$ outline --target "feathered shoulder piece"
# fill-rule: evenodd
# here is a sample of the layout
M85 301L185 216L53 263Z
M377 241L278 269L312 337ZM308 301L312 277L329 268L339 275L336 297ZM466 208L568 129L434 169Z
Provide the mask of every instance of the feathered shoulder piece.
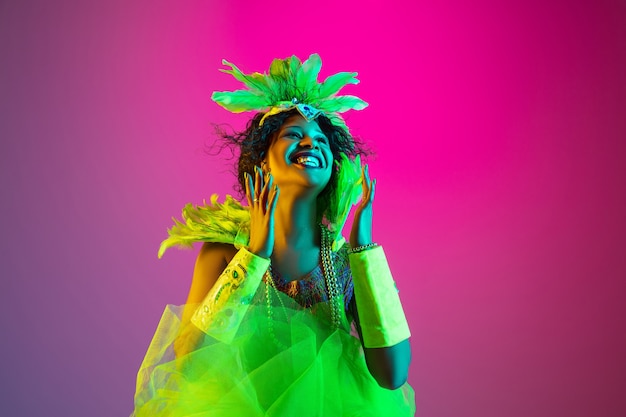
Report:
M313 120L319 113L323 113L336 125L348 130L344 120L339 114L351 109L358 110L364 109L368 104L360 98L349 95L338 96L337 93L345 86L349 84L358 84L357 72L342 72L329 76L320 84L317 79L322 65L320 56L314 53L302 63L295 55L285 59L274 59L271 64L268 73L257 73L245 74L233 64L225 60L222 61L223 65L231 67L220 71L230 74L248 88L229 92L213 92L212 99L217 103L233 113L248 111L266 112L264 118L280 112L296 108L308 121Z
M250 210L228 194L222 204L218 202L218 194L213 194L208 204L199 205L187 204L182 211L182 220L174 219L174 226L168 230L169 237L161 243L158 253L159 259L168 248L175 246L191 248L195 242L208 242L233 244L237 248L247 246L249 241L250 225ZM329 206L324 217L324 222L332 233L333 239L333 250L338 250L344 242L341 232L346 221L351 208L358 200L361 194L361 165L359 155L354 160L350 160L345 154L341 154L341 160L336 162L338 166L338 183L335 193L330 197Z
M345 154L341 153L340 160L335 162L338 166L337 186L335 192L331 197L325 216L328 226L332 233L334 238L334 245L341 240L341 233L346 221L352 206L356 204L362 194L361 163L359 154L354 160L349 159Z
M173 246L178 246L191 248L194 242L230 243L238 248L248 245L250 217L249 210L228 194L223 203L218 203L218 194L213 194L208 204L194 206L190 203L183 208L181 221L174 218L174 226L168 230L169 237L161 243L157 256L161 258L165 250Z

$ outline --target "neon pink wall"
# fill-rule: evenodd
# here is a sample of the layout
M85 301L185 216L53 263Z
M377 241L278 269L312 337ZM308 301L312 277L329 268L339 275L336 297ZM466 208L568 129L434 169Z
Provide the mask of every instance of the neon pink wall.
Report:
M173 250L157 261L155 249L184 203L231 192L229 165L203 151L212 138L211 122L230 122L241 128L245 118L232 116L209 100L211 91L238 87L233 80L217 71L224 57L248 71L266 69L272 58L320 52L324 63L322 77L341 70L357 70L362 83L344 90L370 101L368 110L348 116L353 131L370 141L379 153L370 170L378 178L375 235L388 252L413 331L413 361L410 380L416 392L418 416L487 417L622 416L626 414L626 143L626 5L621 1L481 2L342 1L320 1L280 7L278 3L243 1L128 2L40 1L1 2L0 9L0 122L3 237L1 243L2 358L0 415L103 416L130 414L135 374L165 304L184 302L195 253Z

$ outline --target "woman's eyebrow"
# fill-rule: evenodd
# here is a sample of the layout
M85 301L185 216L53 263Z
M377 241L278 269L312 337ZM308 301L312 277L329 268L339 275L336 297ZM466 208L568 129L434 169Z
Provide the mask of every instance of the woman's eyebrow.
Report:
M281 130L294 129L302 130L302 128L300 126L296 125L285 125L287 126L283 126Z

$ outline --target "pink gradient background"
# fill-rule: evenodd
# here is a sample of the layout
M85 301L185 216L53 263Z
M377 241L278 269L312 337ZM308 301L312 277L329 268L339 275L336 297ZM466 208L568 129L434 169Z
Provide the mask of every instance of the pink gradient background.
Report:
M169 251L161 261L155 257L158 245L185 202L199 203L213 193L231 193L230 164L203 151L213 141L211 122L229 122L241 128L247 117L234 117L210 101L211 91L238 88L237 82L217 71L224 57L248 71L267 69L272 58L320 53L324 62L321 77L343 70L357 70L362 83L343 90L368 100L370 108L347 116L353 131L368 140L379 153L370 168L379 185L375 210L375 238L386 247L412 329L413 362L409 379L416 392L418 416L483 417L626 416L626 3L616 0L586 1L477 2L325 1L296 3L201 1L5 1L0 3L0 116L2 211L0 318L2 327L1 416L125 416L131 413L135 375L165 304L185 302L196 251Z

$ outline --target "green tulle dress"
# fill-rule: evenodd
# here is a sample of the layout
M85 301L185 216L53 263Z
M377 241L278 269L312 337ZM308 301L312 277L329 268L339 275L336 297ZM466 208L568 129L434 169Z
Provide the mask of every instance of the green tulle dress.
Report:
M213 417L256 416L312 416L414 416L414 394L408 383L396 391L380 388L367 369L361 344L350 322L352 301L352 284L346 251L342 248L332 254L338 283L343 287L344 306L340 329L332 329L330 318L330 309L322 271L319 267L298 281L285 282L275 276L275 286L262 282L234 339L229 343L220 342L201 332L192 323L181 329L181 310L195 306L167 306L138 374L134 416L209 416Z

